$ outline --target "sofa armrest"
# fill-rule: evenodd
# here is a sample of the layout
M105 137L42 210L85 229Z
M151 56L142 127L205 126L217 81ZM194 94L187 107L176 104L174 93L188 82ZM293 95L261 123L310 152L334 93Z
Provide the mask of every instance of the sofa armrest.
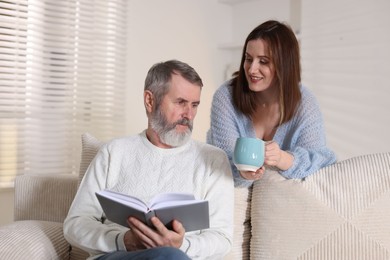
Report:
M58 222L62 223L66 216L76 193L78 186L78 178L76 175L66 174L61 175L24 175L18 176L15 180L14 220L37 220Z
M19 221L0 227L0 259L68 259L70 252L70 246L63 236L62 223L42 221L29 220L27 221Z
M235 207L234 216L234 231L232 249L229 254L224 257L224 260L249 259L250 252L251 226L250 213L251 215L252 186L248 188L240 187L236 187L234 190L235 199L234 197L234 209Z

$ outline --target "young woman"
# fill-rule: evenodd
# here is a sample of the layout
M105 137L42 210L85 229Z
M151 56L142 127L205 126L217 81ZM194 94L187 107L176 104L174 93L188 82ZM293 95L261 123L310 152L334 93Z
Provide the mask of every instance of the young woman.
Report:
M299 44L293 32L289 26L280 22L271 20L258 25L248 36L244 45L239 71L235 73L233 79L226 82L215 92L213 99L211 113L211 126L207 135L207 142L223 149L227 154L231 164L236 186L248 186L263 175L266 167L276 168L285 178L303 178L336 161L335 155L326 145L324 125L319 105L311 92L305 87L300 84L301 76ZM243 136L260 138L266 142L264 166L254 172L238 172L232 161L232 155L236 138Z

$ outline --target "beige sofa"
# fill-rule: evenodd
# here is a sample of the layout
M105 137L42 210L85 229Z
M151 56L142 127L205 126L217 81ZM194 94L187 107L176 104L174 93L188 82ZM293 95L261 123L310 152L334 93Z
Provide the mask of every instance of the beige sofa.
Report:
M390 153L381 153L362 156L339 162L321 170L304 180L287 180L274 171L267 171L263 178L254 184L252 188L235 188L235 230L233 247L226 259L266 259L273 260L296 259L305 260L314 259L318 260L341 259L355 260L360 259L390 259ZM0 228L0 259L85 259L88 255L79 249L70 246L63 237L62 224L83 174L79 176L69 175L55 176L31 175L19 176L15 183L15 222ZM80 172L84 172L101 144L98 140L85 133L83 137L83 148Z

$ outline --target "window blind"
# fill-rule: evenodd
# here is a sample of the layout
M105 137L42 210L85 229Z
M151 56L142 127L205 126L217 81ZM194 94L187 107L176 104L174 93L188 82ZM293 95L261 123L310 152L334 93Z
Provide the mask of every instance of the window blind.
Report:
M312 89L320 103L324 116L328 143L335 152L340 160L364 154L384 152L389 151L390 141L388 134L390 130L390 117L388 111L390 91L388 84L388 76L390 72L390 35L389 31L390 19L388 13L390 9L390 2L386 0L369 1L316 1L302 0L302 47L303 83Z
M126 0L67 0L61 1L39 0L0 1L0 187L12 186L16 174L50 174L77 173L79 165L81 141L80 137L83 132L90 132L104 140L123 134L124 130L126 43Z

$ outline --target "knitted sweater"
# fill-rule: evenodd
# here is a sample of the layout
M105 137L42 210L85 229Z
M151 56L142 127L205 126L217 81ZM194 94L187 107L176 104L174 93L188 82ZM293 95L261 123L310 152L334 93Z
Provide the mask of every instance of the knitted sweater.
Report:
M301 86L302 99L295 116L289 121L279 126L274 136L273 141L277 142L281 149L290 153L294 156L293 164L287 171L279 171L281 175L287 178L304 178L321 168L337 161L335 155L326 145L325 133L322 115L318 104L314 96L307 88ZM250 186L253 181L243 179L234 165L232 161L232 156L236 139L239 137L256 137L254 128L251 119L240 112L235 108L232 98L232 87L229 80L216 90L213 98L211 112L211 126L207 134L207 142L222 149L227 153L231 166L235 182L235 186Z
M101 220L103 213L95 194L98 190L107 189L135 196L146 202L157 194L165 192L188 192L194 194L197 199L209 200L210 228L206 230L187 232L181 248L185 252L193 259L219 259L230 250L232 241L233 231L234 186L228 159L223 151L210 145L192 140L180 147L168 149L163 149L155 146L147 140L145 131L139 135L115 139L102 147L87 170L64 223L64 236L72 244L83 249L91 254L91 260L104 252L120 250L126 250L123 240L124 234L129 229L106 220L102 226Z

